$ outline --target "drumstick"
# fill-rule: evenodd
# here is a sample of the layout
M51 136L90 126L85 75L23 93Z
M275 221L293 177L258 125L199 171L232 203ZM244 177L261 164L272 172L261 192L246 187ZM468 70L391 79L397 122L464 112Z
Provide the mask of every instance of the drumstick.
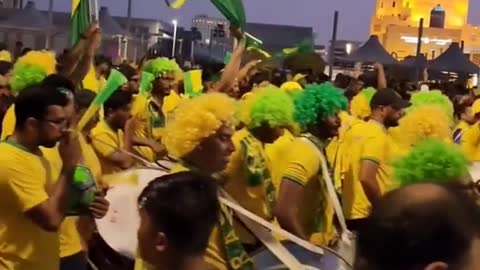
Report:
M94 140L114 149L126 154L143 163L144 163L144 165L150 168L162 168L159 166L155 163L153 163L138 155L130 152L126 150L110 144L98 139L99 138L92 138L92 140Z

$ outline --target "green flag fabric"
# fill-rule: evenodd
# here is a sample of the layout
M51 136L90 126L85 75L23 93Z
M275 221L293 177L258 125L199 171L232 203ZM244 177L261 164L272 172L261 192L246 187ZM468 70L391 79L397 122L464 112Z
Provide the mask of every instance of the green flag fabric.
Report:
M241 28L243 30L245 30L246 24L246 18L244 6L242 0L211 0L212 4L228 19L233 26Z
M72 4L71 23L71 40L73 45L76 45L81 38L82 34L88 29L91 23L91 19L90 8L89 0L73 0Z

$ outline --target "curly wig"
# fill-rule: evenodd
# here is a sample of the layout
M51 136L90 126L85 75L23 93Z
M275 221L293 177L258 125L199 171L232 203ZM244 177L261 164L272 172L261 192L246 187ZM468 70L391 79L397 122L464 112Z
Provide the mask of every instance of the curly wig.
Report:
M364 120L370 116L371 112L370 106L370 102L373 96L376 92L376 88L370 87L365 89L364 89L359 93L355 96L353 98L350 103L350 113L357 118Z
M287 93L272 85L266 86L268 87L255 89L252 93L241 102L239 107L240 113L240 121L250 129L256 128L266 124L270 127L274 128L279 127L291 127L294 121L293 119L295 107L292 98Z
M460 180L468 174L469 163L462 151L453 145L432 139L427 139L417 144L415 148L406 156L393 163L394 171L394 179L399 182L401 186L417 183L433 182L442 183Z
M348 101L347 99L340 90L329 83L318 85L319 84L308 85L304 91L299 96L295 98L295 119L304 130L316 125L321 121L327 118L335 115L339 112L348 108Z
M47 75L47 76L56 73L57 62L56 57L54 52L46 51L31 51L26 54L18 59L16 63L17 64L22 64L38 66L44 69Z
M236 102L225 94L215 93L210 93L182 102L176 109L170 120L166 122L165 131L163 141L169 154L174 158L181 159L190 153L205 139L215 134L222 125L233 125Z
M46 51L32 51L18 59L13 68L13 74L11 80L11 86L13 91L18 92L28 87L42 82L44 78L56 72L56 68L57 62L54 53Z
M433 90L426 92L417 92L412 95L410 99L412 105L408 109L408 111L413 111L417 109L426 105L433 105L437 106L448 116L450 123L453 123L454 115L454 106L448 97L438 90Z
M440 107L433 105L421 107L409 112L399 120L398 133L401 135L399 143L405 146L414 146L418 143L426 139L436 139L445 142L450 141L452 132L449 123L450 120Z
M22 90L28 87L41 83L48 75L42 67L32 65L24 64L15 64L13 69L13 73L11 78L10 83L12 90L17 93Z
M148 72L152 74L157 78L162 76L167 73L182 73L182 71L178 64L177 64L175 60L171 60L167 58L163 57L159 57L148 61L144 64L143 71Z
M2 61L6 62L11 63L13 62L13 58L10 52L5 50L1 50L3 51L0 51L0 61Z
M297 82L291 81L289 81L284 83L280 86L280 90L281 89L287 92L294 92L298 91L303 90L302 86Z

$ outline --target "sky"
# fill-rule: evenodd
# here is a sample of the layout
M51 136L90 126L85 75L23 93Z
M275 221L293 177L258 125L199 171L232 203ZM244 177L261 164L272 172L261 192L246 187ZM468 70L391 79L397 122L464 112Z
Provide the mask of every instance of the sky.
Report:
M317 41L324 44L331 38L333 15L334 11L338 9L340 16L338 30L338 39L343 39L363 41L368 40L371 16L373 16L376 0L244 0L248 22L255 22L306 26L313 27L317 37ZM177 19L180 25L189 28L193 17L198 14L205 14L210 16L221 17L212 5L209 0L190 0L183 9L176 11L169 9L163 0L133 0L132 16L137 17L160 19L166 21ZM127 0L98 0L100 6L109 6L110 12L114 15L126 15L127 5ZM470 15L469 20L471 24L480 26L480 0L470 0ZM71 9L71 0L54 0L54 9L66 11ZM47 9L49 0L35 0L39 8Z

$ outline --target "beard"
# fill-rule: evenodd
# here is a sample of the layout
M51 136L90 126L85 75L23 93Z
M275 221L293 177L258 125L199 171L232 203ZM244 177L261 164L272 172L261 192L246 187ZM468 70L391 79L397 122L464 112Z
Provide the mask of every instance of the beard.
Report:
M384 125L386 128L397 127L399 125L399 121L396 119L386 119L385 118Z

